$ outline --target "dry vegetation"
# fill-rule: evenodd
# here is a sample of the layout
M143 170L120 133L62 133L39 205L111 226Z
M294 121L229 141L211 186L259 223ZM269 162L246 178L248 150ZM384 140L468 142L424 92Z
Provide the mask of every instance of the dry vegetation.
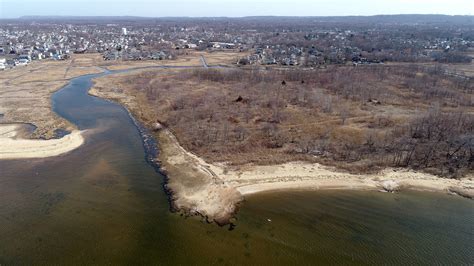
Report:
M0 123L31 123L37 127L31 138L53 138L55 130L60 129L72 130L74 126L54 113L51 109L51 94L67 84L70 79L83 75L102 72L104 67L113 70L158 66L202 66L201 55L214 64L231 65L241 53L235 52L223 52L209 53L192 51L185 53L175 60L151 61L104 61L100 54L85 54L73 55L71 59L63 61L36 61L26 66L0 72Z
M443 176L456 177L473 170L474 150L474 108L473 86L470 80L445 76L436 68L396 66L372 66L368 67L336 67L324 70L278 70L200 69L176 71L146 71L113 79L109 78L98 83L100 90L114 90L117 97L131 95L137 104L133 110L140 118L150 124L157 120L169 127L184 147L211 162L225 162L237 165L249 163L260 164L272 164L298 160L311 161L334 165L355 172L367 172L390 166L420 169Z
M70 61L50 61L34 62L27 66L18 67L14 69L0 72L0 123L33 123L38 128L33 132L33 137L41 137L47 139L53 137L55 129L65 129L72 130L74 126L54 113L51 108L51 94L62 87L67 84L70 79L82 75L101 72L102 70L96 67L97 59L101 56L91 55L83 55L79 56L74 56Z

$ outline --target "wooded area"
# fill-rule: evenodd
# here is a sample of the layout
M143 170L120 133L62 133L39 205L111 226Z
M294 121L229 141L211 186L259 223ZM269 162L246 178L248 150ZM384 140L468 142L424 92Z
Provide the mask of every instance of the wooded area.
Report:
M152 70L120 79L120 87L127 93L137 95L143 102L141 115L151 122L160 121L171 129L185 148L212 162L268 164L299 160L313 161L336 166L354 172L369 172L385 167L408 167L450 177L458 177L473 169L474 153L474 106L473 83L467 78L444 75L445 69L433 66L416 66L379 65L353 67L337 66L319 70L205 69L175 71L165 75Z

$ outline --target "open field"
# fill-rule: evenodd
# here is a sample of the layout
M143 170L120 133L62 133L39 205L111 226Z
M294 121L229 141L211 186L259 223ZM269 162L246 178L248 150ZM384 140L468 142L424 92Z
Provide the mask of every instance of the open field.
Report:
M177 59L173 60L161 60L129 61L103 61L100 65L110 70L120 70L140 67L157 66L166 66L189 67L199 67L203 65L201 60L201 56L205 58L206 62L210 65L229 66L233 66L237 61L238 57L246 56L249 53L228 51L226 52L218 51L210 53L208 52L203 52L188 50L183 52L183 54L179 55Z
M429 67L438 67L442 69L448 74L464 76L472 78L474 78L474 61L469 62L471 63L447 63L439 64L434 62L426 63L417 63L417 65ZM409 66L411 65L411 63L391 62L388 63L388 65ZM463 54L474 59L474 52L467 52Z
M474 60L470 62L472 63L460 64L455 64L447 65L447 68L452 71L456 73L459 73L470 77L474 77ZM474 59L474 49L471 48L471 49L464 54Z
M462 64L446 64L446 67L450 72L459 74L464 75L469 77L474 78L474 61L470 62L472 63ZM473 53L469 55L472 56L470 57L474 58L474 53Z

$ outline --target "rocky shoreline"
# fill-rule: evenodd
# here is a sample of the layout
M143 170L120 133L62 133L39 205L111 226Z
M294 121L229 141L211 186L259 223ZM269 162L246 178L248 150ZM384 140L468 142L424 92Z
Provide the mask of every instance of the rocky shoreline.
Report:
M229 205L233 207L223 212L210 212L204 208L197 207L195 202L200 201L199 196L189 202L183 202L183 194L187 194L194 185L183 189L175 182L170 176L175 176L175 171L169 171L170 165L166 163L166 160L161 151L165 149L163 144L167 142L173 142L165 132L171 133L167 129L160 127L160 131L146 126L136 118L134 112L127 108L127 104L119 101L112 97L108 98L99 95L98 90L89 90L89 95L96 97L118 104L127 112L129 117L137 129L140 135L145 153L144 158L147 163L154 168L155 171L163 177L163 181L162 186L167 196L171 212L180 212L186 216L201 216L209 223L215 223L221 226L230 225L230 229L234 227L235 214L242 199L241 195L237 190L230 188L237 196L238 200L233 200ZM187 169L189 171L185 176L193 178L193 169ZM201 182L197 182L196 185L198 188ZM180 169L186 169L185 166ZM221 201L218 197L216 200Z
M140 135L145 154L144 155L145 161L151 166L152 166L156 173L160 174L163 178L162 186L167 196L171 212L175 212L179 211L174 204L173 197L173 191L167 187L167 183L169 178L166 172L162 167L159 159L159 155L158 142L149 130L140 122L139 122L129 110L121 105L123 109L127 112L130 118L137 129Z

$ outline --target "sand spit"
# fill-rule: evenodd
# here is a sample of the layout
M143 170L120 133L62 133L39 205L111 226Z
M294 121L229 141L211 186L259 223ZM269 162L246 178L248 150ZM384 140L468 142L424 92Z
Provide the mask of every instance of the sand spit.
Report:
M69 134L59 139L40 140L38 139L27 139L19 138L18 135L21 125L13 124L0 125L0 159L15 159L38 158L43 158L61 155L77 148L84 143L84 138L81 131L76 130Z

